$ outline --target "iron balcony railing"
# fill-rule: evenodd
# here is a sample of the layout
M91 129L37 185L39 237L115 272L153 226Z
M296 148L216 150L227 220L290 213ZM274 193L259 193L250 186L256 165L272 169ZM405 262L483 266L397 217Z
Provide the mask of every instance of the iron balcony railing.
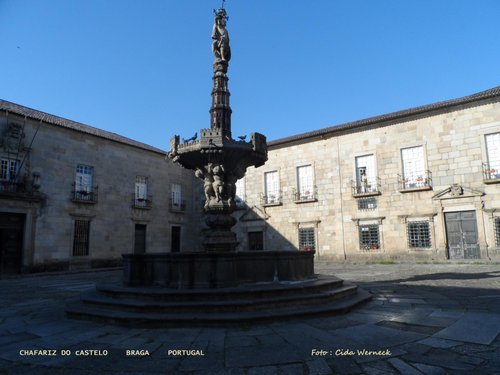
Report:
M73 183L72 186L71 200L74 202L89 203L97 203L98 199L98 186L83 186Z
M264 205L278 205L282 204L282 199L281 192L276 194L271 194L267 195L261 194L261 204Z
M152 209L152 196L148 195L144 197L138 197L134 195L132 199L132 206L133 208L144 209Z
M317 191L315 186L313 189L309 190L300 191L294 190L294 199L295 203L308 202L317 201Z
M177 212L184 212L186 209L186 201L184 200L180 200L171 198L169 202L169 207L170 211Z
M488 163L483 163L483 177L484 181L489 182L493 182L500 181L500 168L491 167Z
M20 181L16 180L0 180L0 197L25 199L38 201L44 199L44 195L39 191L40 186L34 184L32 180L24 180Z
M20 182L12 180L1 180L0 183L0 192L10 193L14 194L19 193L25 193L27 192L26 185L24 182Z
M381 185L381 181L379 177L374 178L366 181L361 181L351 180L351 184L352 194L354 197L359 196L375 195L382 194L380 189Z
M410 176L406 176L398 175L398 183L401 191L421 190L432 189L432 173L428 170L420 174L415 174Z

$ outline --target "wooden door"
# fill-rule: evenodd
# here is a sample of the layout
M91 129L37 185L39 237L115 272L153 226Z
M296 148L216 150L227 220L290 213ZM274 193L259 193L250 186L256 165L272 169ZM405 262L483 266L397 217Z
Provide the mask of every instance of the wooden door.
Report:
M446 232L447 236L449 259L480 259L480 250L478 240L478 234L476 216L475 211L464 211L462 212L453 212L445 213Z

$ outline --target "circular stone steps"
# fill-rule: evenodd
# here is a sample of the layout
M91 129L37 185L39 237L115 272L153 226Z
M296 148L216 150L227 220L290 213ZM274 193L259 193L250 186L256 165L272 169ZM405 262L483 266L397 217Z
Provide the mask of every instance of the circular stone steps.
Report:
M319 276L315 279L299 282L286 282L251 284L232 288L208 289L171 289L156 287L127 287L116 284L108 284L98 285L95 291L83 294L80 300L69 304L66 309L67 316L72 318L97 321L133 327L155 327L224 325L233 324L249 324L265 321L286 319L323 314L336 314L343 313L372 298L370 294L354 285L332 276Z

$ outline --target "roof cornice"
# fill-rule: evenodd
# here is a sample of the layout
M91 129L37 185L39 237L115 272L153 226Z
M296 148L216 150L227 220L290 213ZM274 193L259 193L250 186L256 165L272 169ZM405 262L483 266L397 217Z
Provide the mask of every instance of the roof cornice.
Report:
M367 127L380 125L382 126L390 122L406 119L413 116L425 114L440 110L453 108L461 105L473 103L500 97L500 85L491 89L463 97L411 108L399 111L368 118L356 121L341 124L287 137L278 139L268 142L268 147L272 148L276 146L280 146L284 144L300 141L308 142L318 137L332 136L338 133L350 130L362 130Z
M71 120L50 114L27 107L4 100L0 99L0 111L3 111L34 120L68 129L102 138L127 145L164 155L167 153L162 150L117 134L103 130Z

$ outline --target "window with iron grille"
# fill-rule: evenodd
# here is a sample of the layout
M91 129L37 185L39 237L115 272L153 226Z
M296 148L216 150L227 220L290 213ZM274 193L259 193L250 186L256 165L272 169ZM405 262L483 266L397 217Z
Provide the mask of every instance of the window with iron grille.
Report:
M379 225L375 224L371 225L359 225L359 234L360 248L363 250L374 250L380 248L379 229Z
M312 228L299 228L299 250L306 251L314 251L315 249L315 228L310 227Z
M407 225L408 240L408 244L410 248L431 248L430 226L428 221L416 221L414 222L408 222Z
M375 197L371 197L367 198L362 198L358 199L358 209L361 210L366 210L375 209L377 206L377 201Z
M495 220L495 229L496 243L497 247L500 247L500 217L496 217Z
M89 241L90 221L86 220L75 220L74 229L73 256L85 256L89 255Z
M248 238L249 250L263 250L264 248L263 237L263 233L262 231L258 231L256 232L248 232Z

